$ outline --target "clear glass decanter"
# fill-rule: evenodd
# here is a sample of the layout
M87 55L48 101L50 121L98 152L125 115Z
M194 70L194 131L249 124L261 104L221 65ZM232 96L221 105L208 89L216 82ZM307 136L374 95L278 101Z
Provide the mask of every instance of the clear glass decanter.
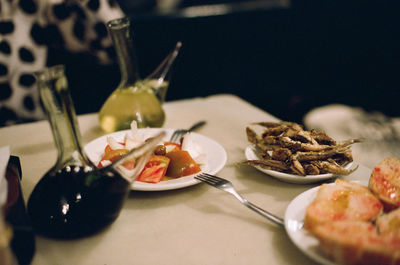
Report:
M165 114L162 106L169 83L166 78L177 55L181 46L179 41L174 50L148 78L140 79L135 51L133 41L133 35L129 18L122 18L109 21L107 25L116 52L121 75L121 79L117 88L107 99L99 111L99 120L101 128L106 132L111 132L130 128L131 121L135 120L139 128L148 127L161 127L165 120Z
M118 217L131 186L131 182L137 177L144 166L146 160L160 140L161 134L137 148L132 150L119 160L106 167L99 169L91 162L83 151L80 139L80 134L75 111L62 65L47 68L36 74L40 95L50 123L54 139L58 152L56 163L41 179L35 187L28 200L27 208L35 233L54 238L77 238L93 234L101 230L110 224ZM128 160L135 160L135 168L129 171L123 168L122 164Z

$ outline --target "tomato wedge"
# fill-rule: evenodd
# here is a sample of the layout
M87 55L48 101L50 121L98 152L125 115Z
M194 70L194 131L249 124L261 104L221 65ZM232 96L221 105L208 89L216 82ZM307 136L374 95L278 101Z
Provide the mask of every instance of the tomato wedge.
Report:
M113 149L109 146L111 145L107 145L104 150L104 153L107 154L111 152L112 150Z
M171 161L166 174L167 176L176 178L179 177L186 176L200 172L201 170L199 166L190 155L187 151L182 150L178 150L176 151L172 151L166 154L166 155Z
M166 151L167 153L173 151L181 150L181 145L178 144L173 142L164 142L164 146L166 147Z
M102 160L110 160L112 162L116 161L119 158L129 152L128 151L127 149L115 149L117 150L112 150L107 153L105 153L104 158L103 156Z
M107 144L104 150L104 154L106 154L112 151L113 151L113 150L109 144ZM117 142L123 146L125 146L125 143L123 142Z
M102 158L98 165L98 167L101 167L101 162L107 160L114 162L119 158L125 154L129 152L128 151L127 149L120 149L112 150L111 148L109 149L108 149L104 156ZM107 147L106 148L107 150Z
M169 164L170 164L170 160L168 157L164 156L156 155L151 155L144 168L136 180L139 181L151 183L156 183L160 182L165 175Z

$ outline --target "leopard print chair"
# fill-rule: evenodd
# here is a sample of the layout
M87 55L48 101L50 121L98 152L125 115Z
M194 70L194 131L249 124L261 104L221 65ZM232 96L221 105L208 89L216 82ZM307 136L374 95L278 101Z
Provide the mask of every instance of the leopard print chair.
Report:
M112 53L110 53L111 41L107 33L105 23L110 20L124 16L123 12L115 0L0 0L0 127L12 124L44 119L45 115L41 106L35 80L33 73L48 65L48 57L49 49L64 50L74 53L86 52L96 57L99 64L111 64Z

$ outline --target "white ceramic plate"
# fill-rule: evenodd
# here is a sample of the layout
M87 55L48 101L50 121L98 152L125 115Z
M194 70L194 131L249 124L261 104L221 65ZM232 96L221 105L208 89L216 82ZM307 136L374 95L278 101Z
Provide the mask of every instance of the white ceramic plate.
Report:
M265 169L259 166L253 166L257 169L264 173L281 180L286 182L300 184L307 184L311 183L318 182L336 177L338 176L330 173L326 174L312 175L303 176L292 174L285 173L277 171ZM245 150L245 155L248 160L256 160L261 159L254 145L249 145ZM348 169L352 168L353 163L348 163L345 168Z
M206 155L206 163L200 167L204 173L215 174L223 168L227 159L227 154L223 147L215 141L205 136L192 132L193 140L196 144L200 145ZM160 182L155 184L136 181L132 183L132 190L151 191L155 191L176 189L198 184L198 180L194 179L194 174L176 179ZM88 143L84 149L90 160L97 165L104 153L104 149L107 144L107 137L110 136L119 141L123 141L125 134L131 130L124 130L102 136ZM144 139L155 135L161 131L165 131L166 135L165 140L168 140L173 133L174 129L145 128L146 129L139 129L139 134L143 136Z
M288 206L285 213L285 228L287 233L289 237L296 246L306 255L317 262L321 264L328 265L334 265L335 263L329 260L322 252L319 247L319 243L317 239L307 232L303 227L305 212L308 205L315 199L319 186L308 190L302 193L292 200ZM368 181L355 181L363 185L367 185Z

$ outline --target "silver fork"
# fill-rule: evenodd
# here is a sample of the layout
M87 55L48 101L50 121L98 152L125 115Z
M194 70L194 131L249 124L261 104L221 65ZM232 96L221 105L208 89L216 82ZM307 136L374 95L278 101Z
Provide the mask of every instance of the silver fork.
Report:
M195 175L195 179L199 180L219 189L227 192L230 193L236 197L239 201L252 210L271 221L276 224L282 226L284 226L284 220L262 209L248 201L239 194L235 189L232 183L229 181L225 179L212 175L206 173L202 173L196 176Z
M206 121L199 121L193 125L188 129L179 129L175 130L170 139L170 142L179 143L180 143L181 138L187 133L197 129L206 124Z

